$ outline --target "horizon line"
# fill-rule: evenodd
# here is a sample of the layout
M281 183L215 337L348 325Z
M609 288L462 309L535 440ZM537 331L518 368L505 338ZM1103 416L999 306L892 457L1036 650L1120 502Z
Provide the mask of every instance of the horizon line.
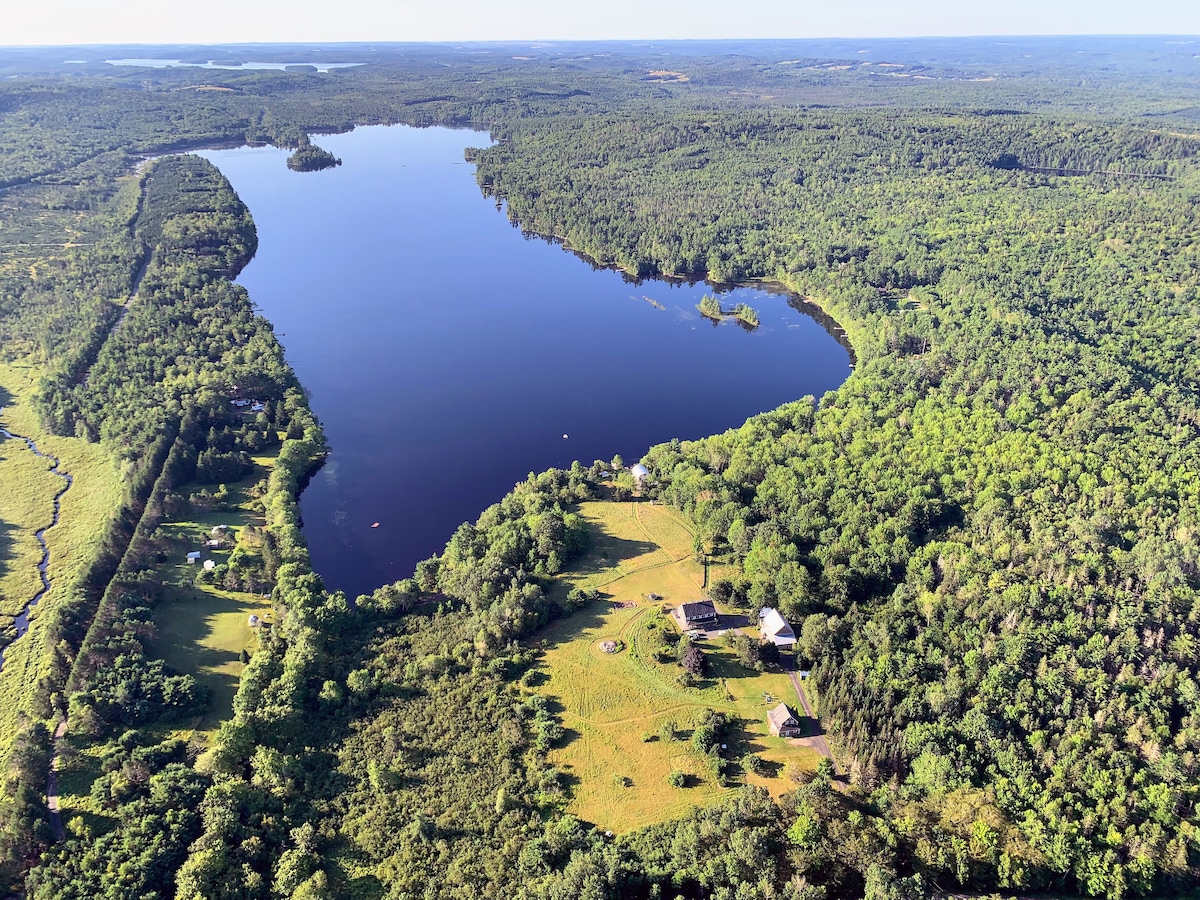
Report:
M828 41L899 41L948 40L1086 38L1140 38L1189 39L1200 42L1200 33L1146 32L1048 32L1044 33L1002 33L885 35L832 35L797 37L717 37L557 38L455 38L410 40L391 39L379 40L246 40L199 42L160 40L107 41L92 43L24 43L0 44L0 50L21 49L93 48L116 47L183 47L318 46L435 46L480 45L627 44L652 43L776 43Z

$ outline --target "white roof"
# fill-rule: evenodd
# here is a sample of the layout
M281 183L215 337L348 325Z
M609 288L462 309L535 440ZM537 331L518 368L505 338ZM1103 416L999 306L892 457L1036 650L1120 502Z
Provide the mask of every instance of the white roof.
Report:
M778 611L772 608L764 608L760 614L760 628L763 635L778 646L787 646L795 643L795 635L793 629L783 618Z
M630 471L635 478L643 478L649 476L649 471L646 466L639 463L633 466Z

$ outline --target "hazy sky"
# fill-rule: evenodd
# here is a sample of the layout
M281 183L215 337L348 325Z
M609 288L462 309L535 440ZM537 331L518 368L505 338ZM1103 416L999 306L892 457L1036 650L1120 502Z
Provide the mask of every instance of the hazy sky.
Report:
M989 3L978 0L609 0L586 2L571 0L224 0L0 0L0 45L25 44L162 42L209 43L259 41L325 41L694 38L746 38L861 37L988 34L1200 34L1200 3L1195 0L1007 0Z

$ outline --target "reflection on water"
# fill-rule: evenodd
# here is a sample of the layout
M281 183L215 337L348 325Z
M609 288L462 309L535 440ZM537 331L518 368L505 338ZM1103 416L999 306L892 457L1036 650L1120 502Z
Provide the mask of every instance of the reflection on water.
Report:
M457 130L371 127L320 139L344 164L326 172L303 174L287 171L284 151L264 147L207 151L250 207L259 230L259 252L240 279L274 325L328 435L334 455L302 495L304 528L316 567L331 587L356 594L410 574L417 561L439 551L459 523L473 519L531 471L620 454L632 462L656 442L702 437L741 424L747 417L810 393L819 397L849 374L848 353L794 301L752 286L721 294L723 307L746 303L758 310L761 326L747 333L730 320L713 327L695 308L710 286L652 281L634 285L619 273L594 267L559 246L521 235L480 191L462 157L465 147L487 145L487 134Z

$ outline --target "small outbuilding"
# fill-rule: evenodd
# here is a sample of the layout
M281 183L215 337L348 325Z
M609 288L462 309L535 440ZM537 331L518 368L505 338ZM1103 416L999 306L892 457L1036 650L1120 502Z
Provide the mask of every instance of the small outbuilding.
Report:
M187 553L187 561L189 564L198 563L201 559L202 555L200 551L193 551Z
M649 476L649 469L644 465L640 463L631 467L630 471L635 480L639 483Z
M203 562L203 569L206 571L210 571L214 570L216 566L216 562L212 559L208 559Z
M759 615L759 622L760 634L763 641L771 642L781 649L791 649L796 642L796 637L793 629L777 610L772 608L763 608Z
M705 600L681 604L677 611L677 618L684 629L698 628L703 629L715 628L718 623L718 615L714 603L710 600Z
M802 737L802 727L799 719L791 708L782 703L768 712L767 717L770 731L772 735L787 738Z

